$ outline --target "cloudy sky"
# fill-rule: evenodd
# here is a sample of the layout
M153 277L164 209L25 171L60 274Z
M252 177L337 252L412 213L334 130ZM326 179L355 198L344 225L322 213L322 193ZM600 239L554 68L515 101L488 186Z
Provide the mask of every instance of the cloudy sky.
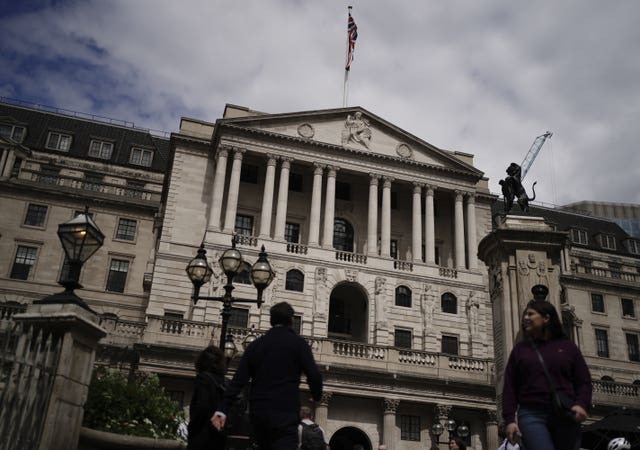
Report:
M165 1L161 0L60 0L22 1L0 0L0 96L126 120L147 128L176 131L181 115L212 121L220 117L226 102L274 113L342 107L347 8L351 3L359 35L350 77L349 106L358 105L437 146L474 154L476 166L488 175L492 192L499 192L498 182L509 162L521 162L536 137L549 129L553 133L526 178L525 187L537 180L538 201L560 204L586 199L640 204L640 114L639 1L539 0L532 2L500 0L395 1L381 0L242 0Z

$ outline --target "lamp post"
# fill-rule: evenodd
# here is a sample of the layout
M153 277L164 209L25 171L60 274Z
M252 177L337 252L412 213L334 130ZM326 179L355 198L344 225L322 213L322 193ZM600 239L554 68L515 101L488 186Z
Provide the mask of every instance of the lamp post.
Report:
M104 235L97 226L89 214L88 207L85 207L85 211L69 221L59 225L57 233L65 253L68 270L59 282L66 290L61 292L33 302L37 304L75 304L91 312L88 305L72 291L82 287L79 283L79 277L83 264L103 245Z
M228 322L231 315L232 304L240 302L245 303L256 303L259 308L263 302L262 298L264 289L268 287L275 275L268 261L264 246L263 245L257 261L251 266L244 260L241 253L236 247L236 237L235 234L232 238L232 246L223 253L219 260L220 267L227 277L227 282L224 287L224 296L204 297L199 295L200 288L211 279L213 271L209 265L203 243L199 247L197 254L187 265L186 272L194 287L194 292L192 298L194 305L200 300L218 301L223 303L222 314L222 324L220 342L220 347L227 357L232 357L236 350L235 343L227 335ZM251 280L257 291L257 299L235 298L232 294L234 289L233 282L234 277L245 270L249 271Z
M457 436L464 439L464 438L468 437L470 431L467 425L463 424L458 425L454 419L448 419L444 421L444 425L438 422L434 423L431 427L431 433L435 436L437 441L436 445L443 443L439 439L446 428L448 435L448 440L445 442L449 442L453 437Z

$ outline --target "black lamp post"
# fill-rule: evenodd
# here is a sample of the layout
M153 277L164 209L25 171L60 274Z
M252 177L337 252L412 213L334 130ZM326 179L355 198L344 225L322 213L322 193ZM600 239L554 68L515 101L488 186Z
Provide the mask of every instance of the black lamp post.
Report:
M227 356L235 354L236 347L232 340L227 335L228 322L231 315L232 304L237 302L248 303L255 303L260 307L263 302L262 297L264 289L268 287L275 275L268 261L264 246L263 245L257 261L251 266L244 260L241 253L236 247L236 237L235 234L232 238L232 246L223 253L219 260L220 266L228 279L224 287L225 294L221 297L200 297L199 292L201 287L210 280L213 272L207 261L204 243L201 244L196 256L187 264L186 271L194 287L194 292L192 299L195 305L199 300L210 300L223 302L222 317L222 324L220 346ZM232 294L234 287L232 282L234 277L245 270L249 271L251 280L257 291L257 299L234 298Z
M446 428L448 435L448 440L447 442L451 440L451 438L457 436L464 439L469 435L469 430L468 426L464 424L458 425L454 419L448 419L444 421L444 425L438 422L434 423L431 427L431 431L432 435L436 437L437 442L435 443L438 445L442 443L439 439L443 433Z
M69 221L59 225L57 233L65 252L68 269L59 282L65 289L63 292L51 295L41 300L33 301L37 304L47 304L58 303L75 304L91 311L87 304L72 291L82 287L79 283L79 278L82 266L103 244L104 236L91 217L86 206L84 212Z

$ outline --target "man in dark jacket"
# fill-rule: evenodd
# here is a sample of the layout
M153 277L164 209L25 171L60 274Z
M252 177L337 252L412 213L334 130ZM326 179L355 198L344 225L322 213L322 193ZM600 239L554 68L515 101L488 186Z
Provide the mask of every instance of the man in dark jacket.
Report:
M306 341L295 333L292 328L294 310L289 303L281 302L270 308L270 320L272 327L265 335L257 339L245 350L235 374L228 386L220 406L211 419L212 424L219 430L224 427L229 406L233 403L245 385L250 382L249 402L254 436L259 448L266 450L293 450L297 448L298 442L297 426L299 422L300 400L299 386L301 374L305 373L312 398L316 401L321 400L322 388L322 379L309 346Z

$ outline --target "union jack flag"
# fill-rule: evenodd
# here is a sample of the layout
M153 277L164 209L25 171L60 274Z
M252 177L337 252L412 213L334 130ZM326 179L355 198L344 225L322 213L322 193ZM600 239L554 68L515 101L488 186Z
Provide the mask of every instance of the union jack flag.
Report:
M355 46L355 42L358 36L357 33L357 27L353 18L349 12L348 23L348 46L347 59L346 63L345 70L349 71L352 60L353 62Z

